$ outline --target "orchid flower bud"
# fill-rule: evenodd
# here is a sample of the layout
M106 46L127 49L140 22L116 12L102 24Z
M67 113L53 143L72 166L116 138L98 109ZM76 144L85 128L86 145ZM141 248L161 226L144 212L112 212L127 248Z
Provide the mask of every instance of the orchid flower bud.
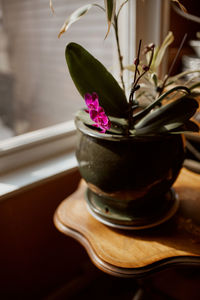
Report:
M142 68L146 73L149 69L149 66L145 65L143 65Z

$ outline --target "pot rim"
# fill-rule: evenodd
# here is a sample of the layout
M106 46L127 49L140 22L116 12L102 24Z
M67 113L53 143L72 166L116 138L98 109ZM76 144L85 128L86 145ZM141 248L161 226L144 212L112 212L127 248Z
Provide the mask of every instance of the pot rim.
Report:
M174 135L168 134L162 135L164 134L156 135L148 135L136 136L132 136L116 135L108 133L101 133L96 130L94 130L85 125L82 120L80 120L77 116L75 119L75 125L77 129L78 130L84 134L88 136L102 140L118 141L127 140L136 140L140 141L157 140L161 140L174 137ZM181 134L177 134L176 137L181 136Z

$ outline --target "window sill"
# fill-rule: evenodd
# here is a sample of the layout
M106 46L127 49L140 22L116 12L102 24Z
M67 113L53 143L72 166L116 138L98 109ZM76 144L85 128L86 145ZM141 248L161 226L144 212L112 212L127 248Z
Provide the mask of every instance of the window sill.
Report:
M69 153L63 153L45 160L31 164L7 173L0 176L0 201L2 201L9 197L14 195L20 192L47 181L63 175L73 171L77 168L77 162L75 157L74 152Z

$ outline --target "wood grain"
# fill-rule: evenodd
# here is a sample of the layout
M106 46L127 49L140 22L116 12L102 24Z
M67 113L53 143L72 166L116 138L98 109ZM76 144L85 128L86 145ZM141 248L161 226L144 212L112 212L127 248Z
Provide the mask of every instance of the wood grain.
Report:
M85 247L94 263L100 268L107 272L130 274L136 274L147 271L152 268L157 268L162 265L165 266L176 262L193 263L200 263L200 176L183 168L174 186L175 190L178 194L180 199L180 206L178 211L174 217L169 221L157 227L148 230L134 231L116 230L108 227L100 223L89 214L84 197L84 192L87 185L82 181L77 191L61 203L55 214L54 221L58 229L64 233L73 237L80 241Z

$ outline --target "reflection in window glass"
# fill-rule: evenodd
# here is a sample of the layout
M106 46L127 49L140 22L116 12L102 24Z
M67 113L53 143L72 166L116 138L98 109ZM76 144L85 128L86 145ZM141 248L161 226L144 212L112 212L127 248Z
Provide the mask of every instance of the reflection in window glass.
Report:
M77 109L84 105L81 97L74 86L67 69L64 54L66 44L72 41L80 43L109 68L112 69L113 56L112 43L112 33L105 42L104 37L107 29L105 19L105 15L101 9L95 7L90 10L87 15L77 22L73 24L69 31L58 39L57 36L60 29L65 20L74 10L83 5L88 4L89 0L62 0L54 1L55 14L53 15L48 5L48 1L34 0L0 0L0 8L1 12L0 19L0 117L0 140L15 135L17 135L42 128L72 119Z

